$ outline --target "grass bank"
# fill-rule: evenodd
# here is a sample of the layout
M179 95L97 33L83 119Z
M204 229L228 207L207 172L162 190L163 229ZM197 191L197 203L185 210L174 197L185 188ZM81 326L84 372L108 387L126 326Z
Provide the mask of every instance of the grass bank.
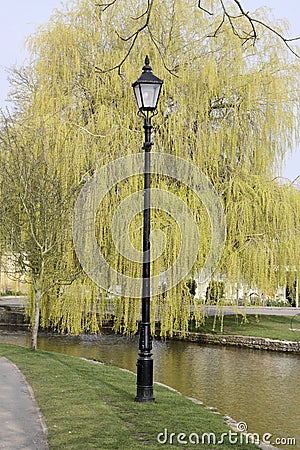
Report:
M292 341L300 341L300 331L290 331L291 325L295 328L300 329L300 316L294 318L287 316L275 316L260 315L262 316L248 315L245 317L240 314L235 315L225 315L222 319L217 318L214 329L214 317L207 317L205 324L196 328L192 323L189 330L201 333L234 334L235 335L249 336ZM220 320L223 320L223 332L220 333Z
M155 386L156 403L150 404L134 403L135 389L135 376L114 367L96 364L76 358L54 353L39 351L34 352L25 348L0 343L0 355L5 356L16 364L24 374L32 387L47 424L50 449L86 450L90 449L107 450L164 449L185 448L232 450L255 450L257 446L240 442L232 444L227 437L223 444L209 445L204 437L205 442L201 444L203 433L214 433L218 441L223 433L228 433L229 429L224 423L223 417L205 409L202 405L195 404L186 398L161 386ZM160 443L157 440L158 433L163 433L167 429L168 442L170 442L170 433L176 433L172 438L173 445ZM177 441L179 433L186 433L186 439L181 435L180 440L192 439L195 443L198 435L200 443L195 446L191 443L181 444ZM159 437L163 443L165 433Z

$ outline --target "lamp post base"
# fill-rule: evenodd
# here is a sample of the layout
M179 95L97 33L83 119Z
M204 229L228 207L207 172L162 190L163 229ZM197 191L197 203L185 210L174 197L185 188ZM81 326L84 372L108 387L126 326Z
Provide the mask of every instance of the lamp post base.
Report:
M153 361L151 357L153 355L149 354L146 356L140 356L137 361L137 394L135 398L135 402L154 402L155 398L153 396Z

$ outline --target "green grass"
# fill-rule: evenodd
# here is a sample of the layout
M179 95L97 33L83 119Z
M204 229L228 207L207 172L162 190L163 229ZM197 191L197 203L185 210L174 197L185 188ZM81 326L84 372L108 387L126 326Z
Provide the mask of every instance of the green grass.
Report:
M196 433L201 437L203 433L216 433L217 437L229 431L222 416L214 414L200 405L195 404L186 398L161 386L155 386L156 402L147 404L134 402L136 380L134 375L111 366L100 365L59 354L39 351L34 352L26 348L0 343L0 354L13 361L24 374L31 385L46 422L49 433L48 437L50 449L85 450L91 449L106 450L117 450L154 449L163 448L167 449L180 448L192 449L247 450L258 449L254 444L237 443L233 445L229 442L218 445L198 444L173 444L159 444L156 436L167 428L168 433L184 433L188 436L192 433Z
M291 325L292 317L284 316L269 316L263 315L259 316L251 315L247 315L246 319L240 314L238 315L224 315L224 323L223 334L227 334L251 336L275 339L281 340L298 341L300 340L300 331L290 331ZM216 323L215 331L213 331L213 327L214 317L207 317L205 325L195 328L193 325L190 330L202 333L220 333L220 323L219 318ZM300 328L300 316L292 320L293 328Z

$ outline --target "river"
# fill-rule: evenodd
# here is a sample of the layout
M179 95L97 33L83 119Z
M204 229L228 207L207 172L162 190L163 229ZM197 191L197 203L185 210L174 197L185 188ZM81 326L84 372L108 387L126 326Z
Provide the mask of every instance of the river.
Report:
M236 420L247 423L248 431L262 435L268 433L272 434L271 442L278 447L292 450L300 448L300 394L299 390L300 374L300 355L218 346L208 346L182 341L154 341L153 349L154 357L154 379L171 386L187 396L197 398L209 406L215 407L223 414L227 414ZM73 337L41 334L39 338L39 348L43 350L59 352L69 355L98 360L136 372L136 365L138 341L134 338L112 335ZM7 342L25 346L30 346L30 335L26 332L10 332L0 329L0 342ZM297 444L287 443L294 438ZM282 445L275 439L281 439Z

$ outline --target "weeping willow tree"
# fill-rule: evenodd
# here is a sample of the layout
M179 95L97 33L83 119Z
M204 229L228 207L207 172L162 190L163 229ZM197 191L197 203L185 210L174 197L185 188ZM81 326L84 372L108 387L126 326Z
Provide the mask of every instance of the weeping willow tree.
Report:
M210 179L220 198L226 215L227 235L225 250L213 277L231 284L243 283L264 291L274 289L286 279L288 266L298 271L300 262L298 221L300 204L299 193L291 186L281 185L274 178L274 173L299 137L297 133L299 112L299 62L278 45L266 27L262 28L255 47L244 45L226 22L218 29L222 15L212 17L186 0L148 1L121 0L102 6L89 0L76 0L71 8L55 12L48 24L40 28L29 42L32 58L29 75L14 76L12 94L21 120L38 121L41 116L55 134L52 149L47 156L54 163L59 162L63 186L79 185L83 179L88 181L98 169L120 157L140 152L142 122L137 117L131 86L138 74L147 52L157 75L166 80L155 123L155 149L191 161ZM141 303L137 299L119 295L112 298L86 276L57 292L49 290L42 300L41 325L77 334L85 329L96 333L108 307L115 317L115 328L127 333L136 332ZM173 193L188 206L201 231L197 257L189 273L178 285L152 297L152 323L159 318L161 336L171 335L175 329L186 332L192 311L197 322L201 320L201 309L188 288L188 279L195 277L207 258L211 241L210 218L205 207L185 185L165 175L153 176L152 187ZM113 241L110 229L115 209L129 194L142 188L142 177L132 176L110 191L99 207L96 219L98 244L105 258L114 269L131 277L141 276L141 264L121 256ZM182 243L181 230L176 229L176 220L157 207L152 213L152 227L161 230L166 236L164 252L152 263L152 274L159 274L174 264ZM141 249L141 215L137 214L132 220L128 232L135 248ZM151 3L151 20L145 21ZM70 230L70 222L66 221L63 229ZM212 28L219 31L207 37ZM75 264L71 254L68 264ZM265 17L266 11L262 9L260 17Z

